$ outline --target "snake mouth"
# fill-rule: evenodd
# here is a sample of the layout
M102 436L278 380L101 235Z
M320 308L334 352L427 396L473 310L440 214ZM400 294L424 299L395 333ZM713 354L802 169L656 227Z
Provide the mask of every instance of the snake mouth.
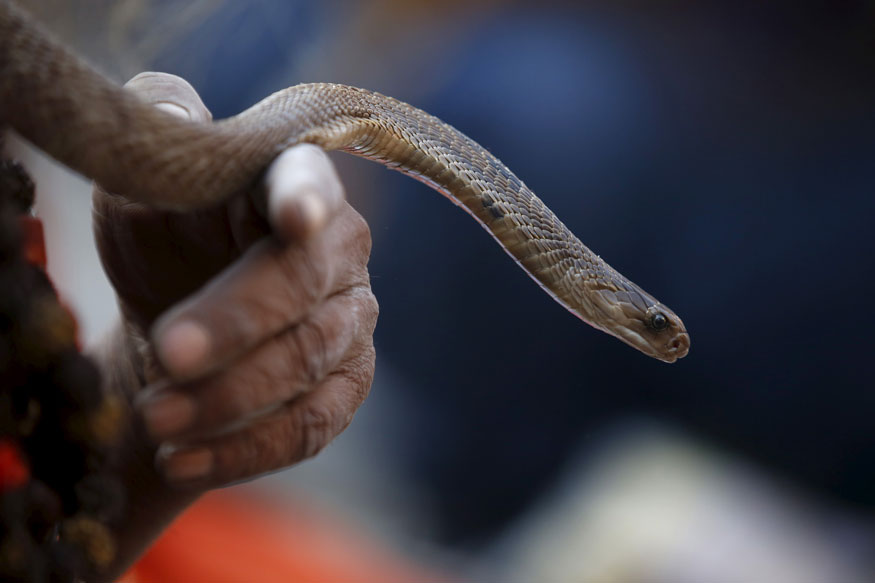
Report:
M641 326L630 327L622 326L614 330L600 328L643 353L658 360L668 363L673 363L688 354L690 346L690 337L685 329L677 330L665 341L665 335L656 333Z
M679 359L684 357L688 354L690 346L690 338L688 333L684 332L678 332L666 345L666 349L662 356L655 356L666 363L672 363Z

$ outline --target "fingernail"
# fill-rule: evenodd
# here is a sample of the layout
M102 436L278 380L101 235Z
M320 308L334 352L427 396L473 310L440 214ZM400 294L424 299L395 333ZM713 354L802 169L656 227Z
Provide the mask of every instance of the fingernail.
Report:
M300 196L298 200L299 211L302 218L302 222L308 227L308 233L317 230L324 224L327 212L324 204L321 198L314 193L308 192Z
M311 192L305 192L284 202L279 214L280 225L278 226L285 237L291 240L296 240L305 238L312 233L321 229L327 219L327 210L321 197Z
M208 449L199 447L174 450L160 461L165 478L172 482L190 482L204 479L213 471L214 459L212 452Z
M159 102L155 104L156 107L183 119L190 119L191 117L189 111L180 105L172 102L165 101L163 102Z
M140 404L141 412L146 429L150 436L157 442L175 435L189 427L195 419L196 407L194 400L187 396L177 393L165 393L149 398Z
M171 376L178 378L190 376L202 370L206 364L210 348L210 338L206 329L201 325L191 321L182 321L175 323L160 331L157 340L157 350L160 360Z

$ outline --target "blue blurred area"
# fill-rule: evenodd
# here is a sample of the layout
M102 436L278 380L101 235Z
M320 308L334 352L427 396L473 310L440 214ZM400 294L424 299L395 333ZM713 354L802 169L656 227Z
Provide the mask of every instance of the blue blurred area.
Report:
M411 193L398 199L389 240L378 230L371 272L383 309L378 336L381 353L410 378L429 431L411 435L408 460L442 495L450 539L486 532L522 508L547 483L580 440L629 412L667 416L706 438L742 452L805 485L871 508L875 469L871 360L874 318L870 298L875 276L871 227L875 209L875 95L869 85L872 54L849 53L843 37L857 15L837 23L835 33L809 43L807 35L823 35L820 12L801 22L783 21L771 27L720 11L716 14L684 12L684 20L623 26L617 19L603 23L572 11L546 12L522 8L486 25L472 40L447 86L420 105L464 129L504 160L595 250L682 315L693 338L690 356L672 367L651 361L586 328L552 304L451 207L423 202L416 186L397 185Z
M472 220L419 184L384 171L369 183L347 182L347 188L380 197L367 214L374 232L373 285L382 308L377 334L379 361L401 375L407 433L396 443L398 464L437 498L444 542L481 540L505 524L550 483L572 451L623 416L642 414L672 420L703 438L748 457L802 487L862 510L875 509L875 437L872 432L875 262L872 227L875 216L875 45L872 34L875 12L868 3L572 3L494 3L487 16L453 40L453 50L418 54L419 46L394 46L422 67L392 87L408 87L416 105L448 121L491 150L543 198L587 245L682 316L693 339L689 357L671 366L649 359L573 319L531 283ZM219 45L208 62L225 63L197 87L219 118L251 104L247 79L272 75L269 64L287 65L269 34L260 43ZM346 3L287 3L288 41L337 32ZM360 63L357 79L384 79L393 64L386 54L348 56ZM448 34L453 25L441 20L428 35ZM227 38L242 22L228 21Z
M293 64L295 55L303 51L324 28L327 17L323 6L316 2L265 0L261 2L240 2L206 13L208 17L196 23L192 30L167 47L151 64L156 70L180 75L194 84L216 119L232 116L263 98L266 80Z

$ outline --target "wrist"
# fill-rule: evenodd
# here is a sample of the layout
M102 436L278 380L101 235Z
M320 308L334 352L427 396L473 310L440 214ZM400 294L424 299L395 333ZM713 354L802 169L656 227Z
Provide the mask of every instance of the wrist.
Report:
M104 390L119 396L124 410L123 434L116 454L107 470L118 478L125 490L126 498L123 519L118 524L110 525L117 543L116 559L108 570L88 580L111 581L119 577L136 560L173 520L178 515L199 496L199 492L182 491L170 488L156 469L154 461L157 448L148 438L134 404L136 397L146 385L150 370L148 352L145 341L136 331L129 331L130 325L120 320L98 346L94 347L89 354L96 362L101 370Z

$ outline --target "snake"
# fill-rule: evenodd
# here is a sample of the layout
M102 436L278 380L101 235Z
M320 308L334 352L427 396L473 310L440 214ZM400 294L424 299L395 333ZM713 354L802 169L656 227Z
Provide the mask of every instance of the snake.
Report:
M484 147L443 121L406 103L369 90L331 83L299 84L274 93L238 115L206 124L190 122L154 107L112 81L70 51L22 9L9 0L0 0L0 126L7 126L57 160L118 195L170 211L186 212L215 205L256 185L271 161L284 150L299 143L312 143L326 150L339 150L372 160L427 184L469 213L547 294L586 323L661 361L672 363L688 354L691 339L680 317L613 268L581 242L524 183Z

